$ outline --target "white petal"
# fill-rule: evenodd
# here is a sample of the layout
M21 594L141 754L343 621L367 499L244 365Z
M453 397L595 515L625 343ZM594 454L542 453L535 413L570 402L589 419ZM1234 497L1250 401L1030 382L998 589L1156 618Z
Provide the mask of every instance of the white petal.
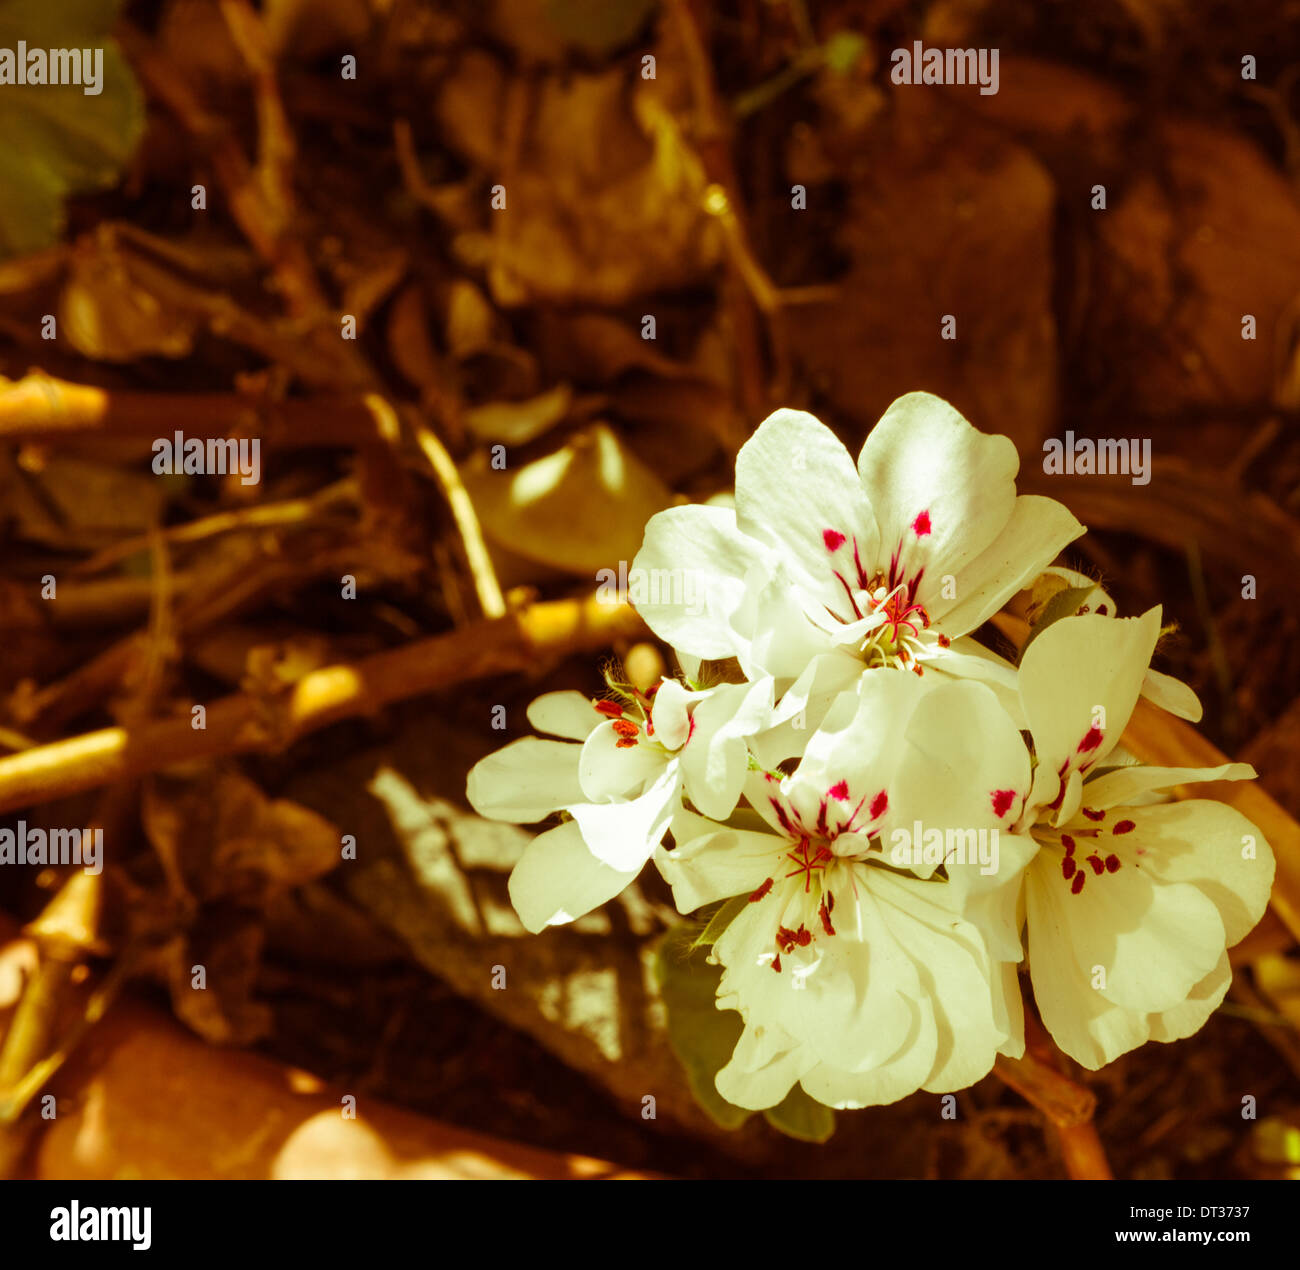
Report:
M680 793L680 773L676 762L671 762L642 794L625 802L576 803L569 809L593 855L617 871L639 870L648 860L666 832Z
M1072 954L1064 932L1065 906L1074 897L1059 890L1051 876L1043 876L1031 865L1026 881L1027 944L1034 996L1045 1026L1061 1049L1084 1067L1093 1071L1149 1039L1145 1015L1116 1006L1092 987L1091 968L1080 965Z
M617 871L594 858L588 849L576 824L570 821L538 836L528 845L510 876L509 891L512 902L524 925L533 934L548 926L569 922L589 912L620 893L639 871Z
M684 744L690 732L691 721L688 707L693 700L697 700L699 694L691 693L674 679L663 678L654 696L651 717L654 729L653 739L668 750L677 750Z
M785 759L803 754L809 738L823 723L830 709L842 694L856 687L863 675L878 672L868 672L859 658L838 650L812 658L800 676L783 694L772 715L772 725L750 738L750 749L763 767L774 771ZM889 669L878 673L893 674Z
M722 684L712 689L696 706L693 713L693 732L680 754L686 793L702 814L716 820L724 820L732 813L740 796L748 769L749 753L745 738L763 726L771 718L773 681L766 679L754 684Z
M1212 902L1221 918L1229 948L1241 940L1263 916L1274 879L1275 863L1272 850L1259 829L1238 810L1218 801L1195 799L1161 805L1124 808L1122 814L1136 825L1124 838L1134 852L1141 851L1140 865L1163 884L1191 884Z
M1026 648L1020 667L1021 691L1038 761L1032 798L1036 804L1052 805L1061 789L1060 779L1077 772L1084 772L1099 764L1117 743L1132 714L1160 628L1160 609L1154 608L1138 619L1114 619L1092 615L1064 618L1051 625Z
M857 582L856 569L850 574L855 539L860 562L867 567L876 557L875 519L850 454L830 429L808 413L784 408L770 415L741 449L736 460L736 511L738 528L794 562L806 583L814 587L819 603L847 604L846 592L834 575L837 569L852 587Z
M734 623L748 642L737 655L747 678L753 680L768 676L791 681L802 674L811 660L835 647L831 636L808 616L810 611L817 613L830 625L835 625L820 603L792 578L787 564L777 557L762 572L751 575L749 595L735 613Z
M641 791L646 782L656 779L669 761L664 752L641 734L633 746L619 746L620 737L614 728L614 720L604 722L589 736L580 749L578 772L583 797L573 801L605 802L611 800L623 800Z
M541 820L553 812L583 799L578 770L581 747L570 743L528 737L514 742L477 763L467 777L467 799L478 814L493 819L527 824Z
M873 881L873 891L881 900L890 929L917 966L924 1001L933 1017L936 1030L936 1050L930 1071L924 1077L925 1087L935 1093L968 1086L988 1073L1000 1047L1010 1039L995 1017L992 983L994 967L980 932L973 925L958 918L942 883L927 883L887 874Z
M965 566L957 577L956 598L948 608L942 601L932 615L945 632L953 637L974 630L1001 608L1012 595L1030 585L1067 544L1085 532L1085 528L1062 503L1041 496L1025 495L1017 498L1008 522L994 541L975 559Z
M654 634L688 655L719 660L741 653L748 643L734 628L732 617L745 599L749 574L762 567L767 548L737 531L734 512L724 508L694 505L665 510L653 516L647 524L643 544L629 575L629 592L638 611ZM632 589L634 583L643 588L644 595Z
M660 847L655 854L656 866L673 890L674 902L680 912L687 913L714 901L753 893L780 868L787 843L774 835L715 826L712 831L678 844L670 851ZM682 818L672 820L675 839ZM694 817L704 825L713 823Z
M769 1108L783 1101L810 1060L803 1047L781 1029L762 1025L747 1025L729 1062L716 1074L715 1085L722 1097L734 1105L753 1110Z
M1156 790L1168 790L1176 786L1205 782L1248 780L1256 777L1255 769L1247 763L1229 763L1211 768L1181 768L1150 766L1142 764L1123 767L1102 774L1084 783L1082 802L1090 808L1104 809L1127 804L1132 798Z
M1096 991L1116 1005L1144 1014L1173 1008L1213 968L1224 948L1224 925L1214 904L1193 885L1159 879L1145 863L1135 834L1096 841L1077 840L1077 868L1085 870L1085 885L1076 895L1061 871L1059 853L1042 851L1028 870L1030 957L1068 958L1087 975L1088 992ZM1094 874L1083 857L1091 853L1094 844L1100 857L1118 853L1122 862L1117 872ZM1050 925L1041 930L1034 924L1040 917ZM1051 902L1046 906L1041 902L1044 891Z
M1232 972L1229 958L1226 951L1216 966L1194 989L1186 1001L1172 1010L1148 1017L1150 1037L1154 1041L1168 1042L1184 1038L1198 1031L1222 1002L1231 984Z
M1018 728L998 703L994 693L984 685L968 681L941 681L918 701L902 735L901 755L893 800L895 817L913 838L918 823L923 830L968 831L972 841L979 830L1008 830L1020 815L1031 784L1030 758ZM925 865L919 860L906 866L925 878L935 870L937 860Z
M1020 730L1027 728L1020 692L1017 668L1003 657L968 637L960 637L952 641L951 647L932 649L923 666L927 673L934 671L947 677L961 680L970 679L984 684L994 692L1000 705Z
M603 720L590 699L575 691L558 691L544 694L533 701L527 709L528 722L539 731L570 740L584 741Z
M900 568L909 579L925 569L916 597L933 613L949 607L941 596L944 575L957 575L995 540L1011 517L1016 498L1014 481L1019 462L1014 444L1005 436L988 436L978 431L947 403L929 393L913 392L894 401L872 430L862 450L858 466L867 495L875 511L880 533L880 556L886 561L899 550Z
M1155 670L1148 670L1143 683L1142 695L1159 707L1178 717L1197 723L1203 715L1203 708L1194 691L1185 683L1174 677Z

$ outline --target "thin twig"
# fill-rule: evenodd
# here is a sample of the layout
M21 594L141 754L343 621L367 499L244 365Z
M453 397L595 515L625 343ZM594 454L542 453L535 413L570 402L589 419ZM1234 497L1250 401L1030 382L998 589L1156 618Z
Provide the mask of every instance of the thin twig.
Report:
M495 619L506 614L505 601L484 540L476 512L450 455L432 429L417 418L412 422L415 437L430 466L448 504L461 539L484 618ZM367 403L381 421L380 432L397 426L397 417L391 406L378 394L367 396Z
M0 757L0 814L187 761L258 751L277 751L304 735L341 720L372 714L388 704L441 690L476 679L536 669L538 664L573 651L595 650L644 632L639 618L629 605L604 603L594 598L540 603L351 663L339 664L310 673L280 695L241 693L222 698L207 707L206 728L194 729L190 715L104 729Z

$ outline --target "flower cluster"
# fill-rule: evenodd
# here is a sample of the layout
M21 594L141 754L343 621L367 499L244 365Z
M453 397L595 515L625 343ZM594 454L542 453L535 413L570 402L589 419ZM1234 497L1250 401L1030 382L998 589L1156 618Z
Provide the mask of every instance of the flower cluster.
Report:
M479 763L469 777L469 800L482 815L530 824L561 812L561 822L533 839L511 877L511 898L530 931L573 920L613 897L653 858L684 915L718 903L726 925L711 954L723 968L716 1004L743 1016L743 1034L716 1083L724 1098L746 1109L774 1107L796 1084L830 1107L859 1107L968 1086L1025 1046L1019 970L1026 967L1042 1020L1064 1052L1093 1070L1147 1040L1171 1041L1196 1031L1223 999L1231 977L1226 951L1262 917L1273 881L1273 854L1257 828L1229 805L1204 799L1170 801L1174 786L1254 777L1245 763L1202 770L1143 766L1119 742L1140 695L1184 718L1200 717L1194 693L1149 665L1162 627L1159 607L1126 619L1097 585L1050 563L1084 528L1054 499L1016 494L1017 453L1008 438L982 434L939 398L917 392L896 400L870 434L856 464L832 432L809 414L781 409L764 422L738 454L734 506L677 506L651 519L633 570L693 585L657 588L639 610L652 631L674 649L682 672L644 693L614 682L602 701L560 691L534 701L529 722L554 739L521 739ZM1033 586L1063 594L1066 609L1038 622L1017 666L972 635L1017 593Z

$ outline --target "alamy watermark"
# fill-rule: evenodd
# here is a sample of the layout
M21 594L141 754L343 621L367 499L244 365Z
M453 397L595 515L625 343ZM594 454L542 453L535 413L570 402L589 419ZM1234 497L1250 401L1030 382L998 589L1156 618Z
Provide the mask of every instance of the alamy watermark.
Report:
M0 48L0 86L50 85L55 86L70 85L81 86L85 95L96 96L103 92L103 49L29 49L25 40L19 40L16 49Z
M893 50L889 58L893 64L890 76L893 84L979 85L981 95L996 95L999 87L999 49L955 49L923 48L922 41L915 40L912 49L901 48Z
M190 475L223 475L239 473L243 485L255 485L261 481L260 438L186 438L182 432L176 431L173 437L154 440L152 470L159 475L183 474Z
M609 604L629 603L635 606L670 606L695 616L704 614L706 584L694 570L677 568L655 569L629 568L628 561L620 561L618 569L606 568L596 572L596 601Z
M24 820L18 820L16 828L0 827L0 864L80 866L87 874L98 875L102 870L103 829L46 829L29 827Z
M999 861L999 828L925 828L918 819L911 828L899 827L891 832L890 862L900 868L933 870L943 865L978 865L982 876L997 873Z
M1074 431L1067 431L1064 439L1050 438L1044 442L1043 472L1050 475L1131 474L1132 485L1146 485L1150 482L1151 438L1076 438Z

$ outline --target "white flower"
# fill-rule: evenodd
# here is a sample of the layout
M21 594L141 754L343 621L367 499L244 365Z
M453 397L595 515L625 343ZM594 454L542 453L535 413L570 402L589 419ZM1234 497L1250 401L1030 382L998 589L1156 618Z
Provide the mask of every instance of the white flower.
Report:
M725 819L736 806L750 759L744 738L770 721L772 681L721 685L695 692L665 677L650 696L628 692L622 701L592 701L573 691L547 693L530 704L527 718L538 730L567 739L563 742L526 737L481 760L468 775L468 799L478 814L494 819L530 824L562 810L572 817L530 842L510 878L510 895L523 923L531 932L576 919L618 894L638 874L665 833L684 792L703 813Z
M711 659L736 657L748 678L772 675L781 691L800 681L783 702L789 714L812 706L815 716L866 667L940 668L953 675L989 680L1014 694L1014 669L967 636L1033 579L1084 528L1062 505L1048 498L1015 494L1018 455L1009 438L981 434L947 403L926 393L912 393L894 402L866 439L857 466L834 434L810 414L784 409L768 417L737 457L735 507L690 506L665 510L651 519L634 567L642 576L669 577L686 572L703 603L687 607L652 597L637 607L653 631L685 654Z
M948 743L956 732L965 740L965 813L972 827L996 828L1020 809L1011 805L1011 786L1027 784L1028 756L1017 729L983 684L940 682L930 687L909 674L861 676L855 690L837 699L793 774L752 773L745 788L756 828L724 827L684 811L673 819L674 850L658 849L656 860L683 912L715 900L744 895L750 899L714 946L713 956L725 966L716 1004L741 1012L745 1028L731 1060L717 1075L717 1089L729 1101L749 1109L775 1105L797 1080L809 1095L833 1107L857 1107L894 1101L920 1088L941 1091L965 1087L987 1074L999 1049L1022 1052L1022 1021L1014 965L1000 965L977 928L956 908L953 889L938 877L925 881L890 862L890 844L896 829L922 817L935 792L926 774L945 776L927 757L935 747L956 755L964 746ZM1017 874L1010 869L1001 884L1013 906Z
M1086 591L1075 608L1073 615L1095 615L1114 618L1119 616L1118 606L1107 591L1086 574L1061 566L1048 566L1038 581L1048 595L1053 585ZM1172 676L1148 667L1142 683L1141 695L1161 708L1191 722L1199 722L1204 709L1195 693L1187 684ZM1062 579L1062 583L1051 583L1054 578ZM1031 621L1034 616L1031 606Z
M1150 1039L1172 1041L1197 1031L1224 997L1231 978L1226 949L1241 940L1265 912L1274 873L1273 854L1258 828L1236 810L1212 799L1150 804L1152 792L1194 782L1253 778L1254 769L1238 762L1204 770L1108 764L1147 678L1149 661L1160 631L1159 608L1133 620L1097 615L1064 618L1050 626L1026 649L1020 669L1021 694L1038 764L1017 831L1031 836L1038 849L1025 874L1024 903L1029 962L1038 1010L1060 1048L1092 1070Z

